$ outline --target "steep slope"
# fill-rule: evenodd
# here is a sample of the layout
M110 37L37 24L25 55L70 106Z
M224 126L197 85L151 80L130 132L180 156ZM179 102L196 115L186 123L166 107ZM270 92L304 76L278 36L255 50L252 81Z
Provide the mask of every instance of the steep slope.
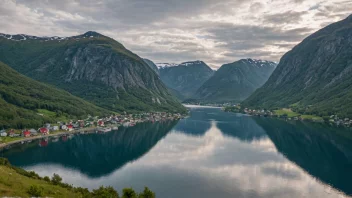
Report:
M352 117L352 14L351 16L339 22L330 25L320 30L308 37L283 56L277 68L264 86L256 91L253 95L246 100L243 105L248 106L270 108L287 107L291 106L302 112L322 115L322 116L336 113L341 116L347 116Z
M251 94L258 88L264 84L274 70L277 65L273 62L265 61L249 59L243 59L233 63L222 65L220 69L215 72L215 74L198 89L194 97L195 98L201 101L214 102L239 102L247 98Z
M0 35L0 60L6 63L21 73L37 80L52 84L66 90L75 95L83 98L94 103L99 106L116 111L183 111L184 107L173 98L168 92L165 86L160 80L158 76L140 57L126 49L123 45L112 39L95 32L88 32L82 35L64 38L56 37L38 37L23 35Z
M159 74L159 72L158 68L155 64L155 63L148 59L143 59L145 63L147 63L148 66L154 71L158 74Z
M180 94L182 94L184 98L191 96L201 85L213 75L214 71L207 65L202 61L194 61L192 62L186 62L175 66L171 66L167 64L163 64L166 66L161 66L161 64L158 64L159 68L160 77L162 81L166 84L166 86L176 91Z
M6 65L0 62L0 128L6 128L10 127L19 128L40 126L45 122L52 122L64 118L86 118L88 114L93 115L101 115L109 112L91 104L62 90L57 89L31 79L20 74ZM52 116L38 115L44 111L54 115Z

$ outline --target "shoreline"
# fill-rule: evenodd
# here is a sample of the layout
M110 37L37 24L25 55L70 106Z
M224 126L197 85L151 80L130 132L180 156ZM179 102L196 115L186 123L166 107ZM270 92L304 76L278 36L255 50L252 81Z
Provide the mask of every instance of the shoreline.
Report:
M53 137L66 135L75 134L83 132L91 133L98 130L98 128L96 127L92 128L84 128L76 130L70 131L63 131L47 135L41 135L30 137L24 138L26 137L16 140L5 143L0 144L0 151L9 146L20 143L24 141L31 141L40 139L49 137Z

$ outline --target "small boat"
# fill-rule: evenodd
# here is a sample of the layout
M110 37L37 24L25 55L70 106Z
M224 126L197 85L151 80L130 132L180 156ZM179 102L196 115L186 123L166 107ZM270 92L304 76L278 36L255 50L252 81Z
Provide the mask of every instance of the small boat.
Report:
M118 130L118 128L119 127L115 126L111 129L114 130Z

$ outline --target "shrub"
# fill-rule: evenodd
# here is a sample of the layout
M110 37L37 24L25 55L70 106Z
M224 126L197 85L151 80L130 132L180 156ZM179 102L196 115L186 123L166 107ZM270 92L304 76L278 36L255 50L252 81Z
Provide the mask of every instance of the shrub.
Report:
M10 161L9 163L8 159L4 158L0 158L0 165L9 166L10 165Z
M46 175L43 179L45 180L43 181L50 182L50 178L47 176Z
M35 186L37 185L34 185L30 186L30 187L27 192L28 194L35 197L39 197L42 196L43 192L43 188L41 187Z

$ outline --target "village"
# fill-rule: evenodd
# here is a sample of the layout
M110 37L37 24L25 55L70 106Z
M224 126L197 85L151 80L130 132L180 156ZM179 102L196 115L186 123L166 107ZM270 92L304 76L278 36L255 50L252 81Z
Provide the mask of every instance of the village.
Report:
M348 127L352 126L352 119L346 118L340 118L336 115L332 115L324 119L320 117L308 115L300 115L291 111L292 113L291 115L289 111L288 112L278 113L274 111L267 110L261 109L258 110L246 108L243 110L245 114L256 116L271 117L276 117L281 118L287 120L295 120L306 121L321 122L325 122L337 125L338 126L344 126Z
M138 123L147 122L156 122L170 120L179 120L185 116L178 113L175 114L163 112L154 112L152 113L128 114L124 113L123 115L116 115L102 118L90 116L87 117L87 119L67 122L48 123L41 127L37 129L22 129L20 130L16 129L0 130L0 145L8 144L14 141L19 141L24 140L28 138L38 137L39 138L48 136L50 134L71 134L76 131L79 132L83 132L87 130L93 131L97 133L104 133L118 130L119 127L130 127L134 126ZM4 142L2 138L7 138L8 141Z

